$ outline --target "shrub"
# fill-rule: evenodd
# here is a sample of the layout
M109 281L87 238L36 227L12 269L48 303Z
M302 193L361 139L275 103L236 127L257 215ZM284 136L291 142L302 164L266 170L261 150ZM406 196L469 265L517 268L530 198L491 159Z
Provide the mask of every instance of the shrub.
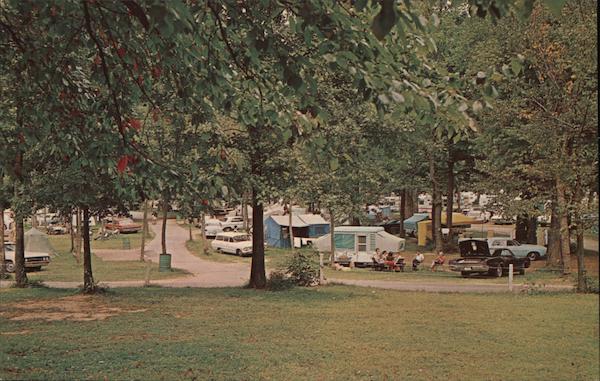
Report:
M296 282L292 279L283 272L281 271L272 271L269 276L267 287L270 291L281 291L288 290L294 287Z
M301 252L295 252L293 256L287 261L287 272L295 283L300 286L313 286L319 283L319 265L314 252L305 253Z

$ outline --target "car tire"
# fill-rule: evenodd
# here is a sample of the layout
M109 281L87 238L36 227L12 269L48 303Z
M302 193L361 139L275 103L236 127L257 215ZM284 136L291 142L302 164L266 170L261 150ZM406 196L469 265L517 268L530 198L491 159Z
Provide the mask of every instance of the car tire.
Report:
M216 251L219 253L222 253L222 249L219 247L217 249L216 247Z
M236 251L236 255L241 257L242 255L242 253L240 249L237 249Z
M15 267L13 262L11 261L6 261L5 264L5 268L6 272L11 273L13 273L15 271Z
M504 272L502 267L500 266L498 267L496 267L494 271L494 275L497 277L502 277Z
M470 273L468 272L463 271L462 270L461 275L464 278L468 278L470 275Z
M531 252L527 254L527 258L531 259L530 260L530 261L534 261L538 259L539 259L540 256L538 252Z

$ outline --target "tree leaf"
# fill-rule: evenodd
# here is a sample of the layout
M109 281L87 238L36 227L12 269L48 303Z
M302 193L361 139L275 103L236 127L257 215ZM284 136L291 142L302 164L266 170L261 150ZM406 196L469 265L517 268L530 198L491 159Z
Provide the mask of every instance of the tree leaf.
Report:
M382 0L381 4L381 8L380 12L376 15L372 22L371 29L377 39L383 40L397 22L397 16L395 8L395 0Z

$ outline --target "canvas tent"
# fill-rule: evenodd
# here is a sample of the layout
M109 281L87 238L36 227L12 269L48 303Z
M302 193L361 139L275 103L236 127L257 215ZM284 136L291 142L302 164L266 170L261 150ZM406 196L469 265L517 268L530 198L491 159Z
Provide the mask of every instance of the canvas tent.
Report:
M25 251L32 252L48 253L53 254L54 250L50 243L47 235L36 228L33 228L24 233L25 239Z
M453 229L464 229L469 227L473 224L480 224L485 223L481 220L478 220L472 217L466 216L461 213L452 213L452 223ZM418 222L417 237L419 246L425 246L428 239L432 239L432 220L426 220ZM446 227L446 214L442 213L441 219L441 223L442 227Z
M294 236L294 246L298 247L308 243L309 239L313 238L317 238L329 232L329 226L328 222L324 220L322 216L309 214L292 215L292 229ZM265 220L265 241L270 247L290 248L289 225L289 215L278 216L272 215Z
M427 213L417 213L410 217L410 218L403 220L405 233L408 235L415 236L417 235L418 225L420 221L428 220L429 218L429 214Z

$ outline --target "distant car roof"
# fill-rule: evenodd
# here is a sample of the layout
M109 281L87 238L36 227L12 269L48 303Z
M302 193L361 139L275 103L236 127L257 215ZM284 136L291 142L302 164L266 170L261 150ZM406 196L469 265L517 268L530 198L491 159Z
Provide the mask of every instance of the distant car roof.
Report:
M225 232L217 234L220 236L224 236L231 237L243 235L249 235L249 233L239 232Z

